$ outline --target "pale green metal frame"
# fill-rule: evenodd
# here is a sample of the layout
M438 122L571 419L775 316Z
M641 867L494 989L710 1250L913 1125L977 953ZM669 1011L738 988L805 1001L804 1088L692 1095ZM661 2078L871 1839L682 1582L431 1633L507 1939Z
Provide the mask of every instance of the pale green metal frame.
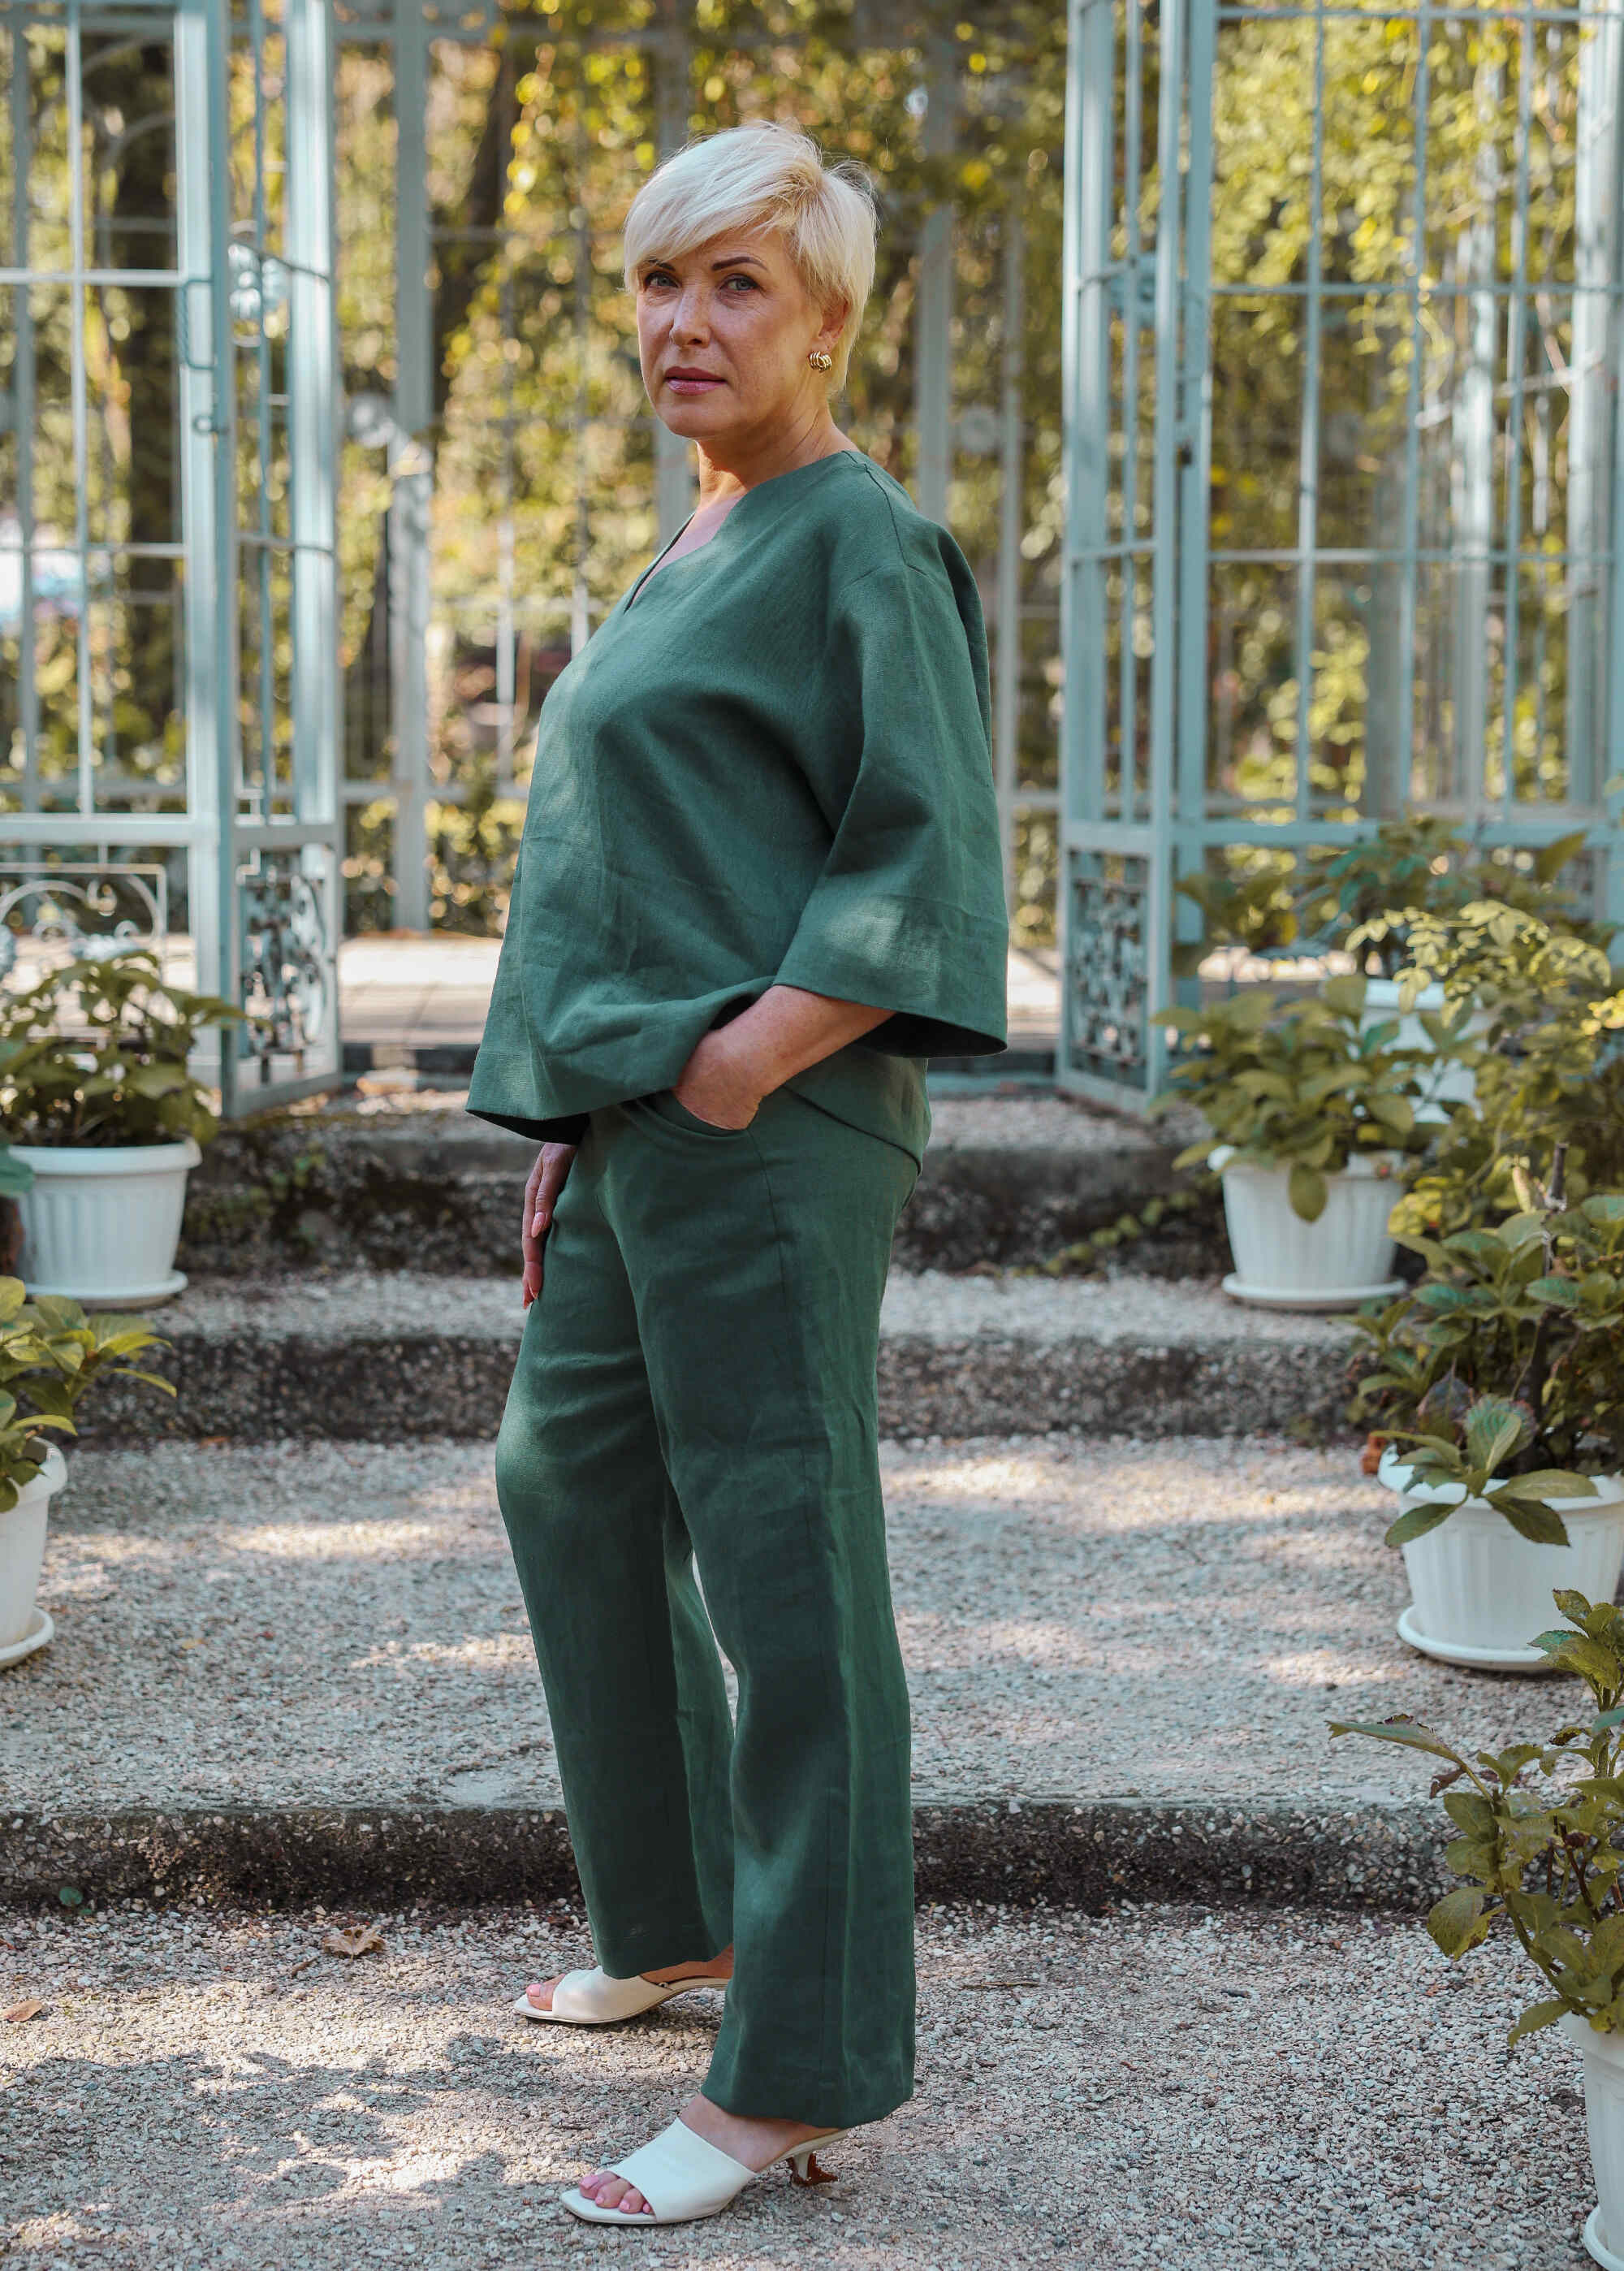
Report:
M1373 778L1360 821L1316 816L1308 726L1315 570L1326 563L1389 565L1399 578L1395 749L1411 748L1420 569L1442 562L1468 593L1455 631L1453 674L1465 778L1436 803L1490 843L1534 845L1585 827L1598 912L1624 919L1624 841L1616 779L1624 756L1624 578L1615 570L1624 502L1620 391L1624 33L1619 0L1477 7L1419 0L1380 11L1302 0L1279 6L1168 0L1153 17L1125 0L1070 0L1064 361L1067 529L1062 613L1062 1085L1102 1100L1137 1108L1162 1083L1167 1039L1151 1013L1172 997L1171 943L1195 919L1175 886L1224 845L1304 848L1355 839L1405 802L1404 778ZM1317 517L1321 323L1337 294L1372 290L1327 282L1318 257L1327 23L1404 21L1422 34L1418 109L1426 116L1427 30L1494 19L1531 42L1536 26L1582 31L1578 239L1583 272L1559 288L1574 303L1568 541L1562 562L1570 591L1567 797L1560 803L1518 800L1509 763L1502 794L1488 793L1486 615L1492 570L1508 568L1504 747L1509 749L1516 689L1519 483L1494 542L1494 387L1499 301L1509 301L1509 415L1516 432L1524 404L1523 331L1529 302L1528 71L1522 73L1514 275L1495 275L1492 221L1466 233L1464 282L1427 281L1428 295L1465 294L1473 309L1474 364L1451 406L1460 501L1447 547L1420 543L1419 476L1420 386L1420 267L1390 289L1409 316L1412 339L1401 532L1391 550L1339 551L1321 544ZM1210 273L1214 75L1222 26L1294 20L1315 27L1313 220L1307 276L1287 285L1220 284ZM1297 544L1283 553L1227 553L1209 544L1212 303L1220 292L1293 292L1304 305L1306 341ZM1207 787L1209 578L1225 560L1266 561L1295 570L1296 787L1293 816L1280 820L1213 797ZM1418 135L1413 245L1424 242L1427 145ZM1150 495L1140 494L1140 413L1151 378ZM1160 195L1153 229L1140 211L1153 133ZM1113 584L1121 596L1114 726L1109 689ZM1136 597L1149 603L1148 675L1131 634ZM1152 26L1157 31L1158 116L1145 115Z
M329 0L0 0L0 30L48 27L63 39L68 148L81 151L81 48L86 32L130 31L173 47L177 189L174 268L99 268L87 252L83 163L70 171L70 265L60 271L29 264L24 175L12 187L14 266L0 268L0 285L17 291L19 489L20 549L23 768L17 808L0 814L0 841L11 855L86 855L115 870L136 851L182 853L197 983L245 1003L253 1019L205 1069L219 1077L228 1113L330 1083L340 1061L335 957L341 918L335 530L337 361L333 320L331 40ZM137 286L174 294L182 520L175 542L142 546L96 541L88 523L86 295L100 287ZM77 517L70 547L79 577L78 786L73 811L45 810L34 748L38 711L30 702L34 536L27 468L34 443L26 293L53 284L71 292L70 380ZM87 597L110 572L113 555L139 549L182 565L186 777L183 810L161 809L170 793L103 764L93 711ZM232 43L247 56L255 90L251 212L234 217L228 130ZM244 748L239 631L250 605L258 628L259 683L252 689L257 741ZM267 204L269 101L281 105L286 174L280 237ZM278 417L286 426L287 522L276 526L266 479ZM266 319L286 301L285 391L277 391ZM18 69L9 93L15 148L27 149L28 90ZM267 38L285 39L285 68L274 99L262 62ZM238 410L244 364L254 380L255 429L245 436ZM285 622L271 602L278 576L289 585ZM276 680L277 640L290 650L285 686ZM284 715L289 723L287 763L276 759Z

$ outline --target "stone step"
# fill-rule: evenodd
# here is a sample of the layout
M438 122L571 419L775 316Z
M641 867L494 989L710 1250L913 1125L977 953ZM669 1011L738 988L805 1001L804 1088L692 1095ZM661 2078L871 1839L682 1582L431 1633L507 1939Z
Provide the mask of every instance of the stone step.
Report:
M465 1115L461 1093L435 1096L398 1091L269 1114L222 1131L191 1180L180 1262L189 1272L252 1276L291 1267L404 1268L456 1275L510 1270L523 1188L535 1146ZM1174 1186L1173 1157L1186 1138L1047 1094L1013 1088L1007 1095L938 1097L933 1104L935 1132L924 1171L900 1231L894 1259L901 1270L1038 1263ZM1180 1223L1135 1249L1139 1267L1162 1274L1211 1273L1228 1266L1217 1213L1209 1207L1198 1222Z
M916 1848L921 1899L1044 1900L1095 1908L1122 1897L1412 1906L1437 1886L1445 1821L1411 1754L1328 1735L1329 1720L1409 1711L1490 1746L1555 1724L1575 1707L1566 1682L1488 1679L1416 1657L1395 1636L1405 1573L1381 1540L1390 1502L1347 1449L1319 1453L1280 1443L1057 1439L883 1449L893 1591L912 1699ZM443 1442L74 1449L67 1490L53 1508L41 1597L57 1626L50 1645L7 1672L0 1729L0 1897L55 1900L63 1885L90 1896L499 1900L570 1893L574 1869L543 1696L484 1445Z
M1232 1304L1215 1285L1141 1278L1064 1279L928 1273L894 1276L886 1295L879 1364L879 1416L886 1433L908 1438L1045 1433L1054 1428L1168 1438L1191 1434L1292 1433L1307 1440L1345 1432L1346 1322L1256 1312ZM153 1315L173 1345L154 1361L177 1387L173 1403L137 1386L112 1382L85 1415L88 1441L212 1436L246 1441L312 1438L380 1441L445 1435L490 1439L499 1424L523 1319L516 1278L364 1271L199 1284Z

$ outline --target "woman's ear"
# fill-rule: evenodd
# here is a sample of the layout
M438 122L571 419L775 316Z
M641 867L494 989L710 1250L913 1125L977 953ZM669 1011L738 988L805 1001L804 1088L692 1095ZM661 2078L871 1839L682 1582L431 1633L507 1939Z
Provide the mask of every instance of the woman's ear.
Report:
M842 299L824 307L823 311L823 324L815 344L833 353L837 345L848 317L849 304L848 301Z

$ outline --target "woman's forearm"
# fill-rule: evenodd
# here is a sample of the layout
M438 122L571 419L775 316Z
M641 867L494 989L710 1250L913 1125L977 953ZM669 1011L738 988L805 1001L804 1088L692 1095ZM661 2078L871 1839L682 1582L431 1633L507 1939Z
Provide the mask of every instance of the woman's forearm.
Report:
M782 985L773 987L746 1010L705 1035L693 1052L677 1087L679 1097L704 1116L743 1122L765 1097L789 1078L877 1027L891 1014L887 1009L842 1001Z
M879 1025L891 1012L781 985L773 987L749 1009L716 1031L711 1038L724 1046L726 1054L760 1080L760 1093L765 1095L790 1077Z

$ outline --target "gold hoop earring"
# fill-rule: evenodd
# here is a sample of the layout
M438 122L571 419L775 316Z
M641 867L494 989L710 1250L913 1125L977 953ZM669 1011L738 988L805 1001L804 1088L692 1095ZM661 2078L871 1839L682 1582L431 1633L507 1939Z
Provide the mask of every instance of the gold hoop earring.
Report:
M822 349L813 349L809 353L808 359L810 364L815 369L820 371L826 371L833 368L833 356Z

